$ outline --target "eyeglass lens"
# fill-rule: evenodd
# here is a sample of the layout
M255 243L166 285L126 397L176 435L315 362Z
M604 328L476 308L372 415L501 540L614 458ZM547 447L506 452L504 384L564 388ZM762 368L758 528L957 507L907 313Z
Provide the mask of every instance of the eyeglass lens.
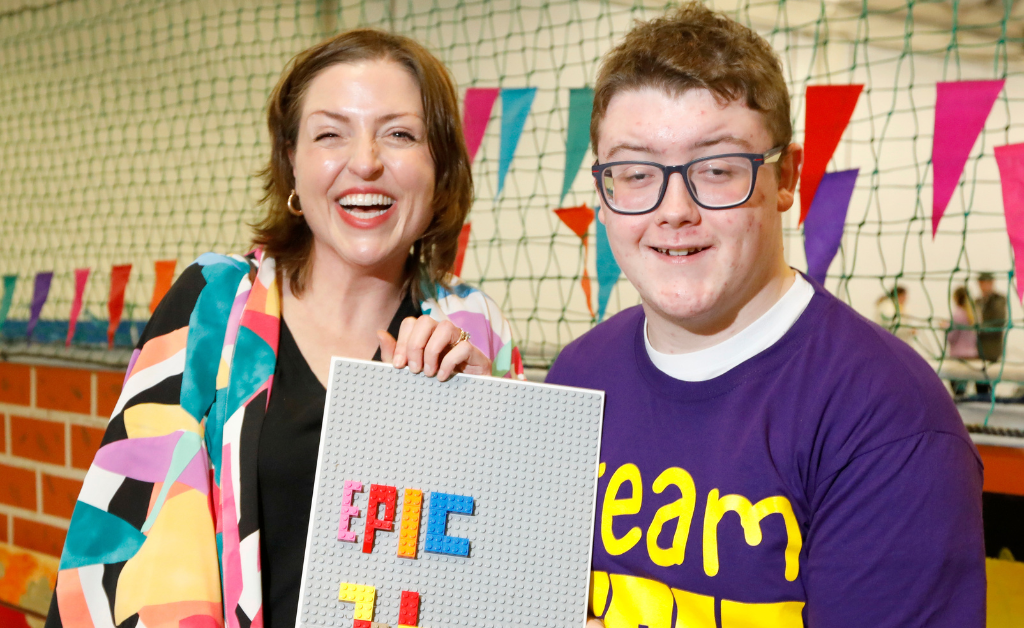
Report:
M750 193L753 177L753 166L750 160L744 157L718 157L692 163L685 174L697 202L709 207L724 207L742 203ZM659 168L648 164L634 163L623 163L605 169L602 178L606 200L615 209L624 212L644 212L653 208L658 202L665 173Z

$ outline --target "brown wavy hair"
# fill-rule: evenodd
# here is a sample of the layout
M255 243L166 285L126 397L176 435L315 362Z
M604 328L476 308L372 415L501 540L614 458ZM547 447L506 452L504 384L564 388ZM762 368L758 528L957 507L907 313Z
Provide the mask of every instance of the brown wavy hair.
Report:
M447 286L457 253L458 237L472 202L473 190L470 163L463 136L456 89L446 67L423 46L409 38L374 29L358 29L339 34L300 53L289 62L269 99L267 117L272 146L269 163L258 175L264 180L265 194L260 203L265 210L264 216L254 224L254 243L276 259L279 271L287 275L293 294L301 295L311 275L313 236L304 218L290 213L286 202L295 185L289 153L295 148L305 93L314 79L325 69L338 64L382 60L394 61L408 71L420 89L425 119L427 141L435 169L435 187L432 201L433 217L425 232L414 245L409 260L406 278L416 299L424 298L423 290L435 285Z
M721 104L742 100L750 109L761 112L774 146L788 146L792 139L792 124L790 118L790 98L783 74L781 62L768 43L755 32L720 13L715 12L693 1L657 19L637 23L621 43L609 51L604 58L596 80L594 104L590 130L592 146L596 152L599 129L612 97L619 92L655 88L675 97L691 89L707 89Z

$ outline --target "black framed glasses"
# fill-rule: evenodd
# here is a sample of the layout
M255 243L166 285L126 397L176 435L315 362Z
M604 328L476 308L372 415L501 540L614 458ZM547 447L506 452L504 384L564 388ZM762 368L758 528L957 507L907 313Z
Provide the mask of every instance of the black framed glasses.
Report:
M667 166L655 162L637 161L621 161L593 165L592 170L605 205L614 212L624 214L644 214L655 210L662 203L669 177L674 173L681 174L688 192L696 204L705 209L729 209L746 203L753 193L759 167L778 162L782 155L783 147L779 146L763 154L737 153L708 156L681 165Z

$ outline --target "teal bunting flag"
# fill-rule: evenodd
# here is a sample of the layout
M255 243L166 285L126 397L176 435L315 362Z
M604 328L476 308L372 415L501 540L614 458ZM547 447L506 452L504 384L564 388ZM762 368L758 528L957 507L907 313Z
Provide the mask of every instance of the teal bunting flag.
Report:
M596 224L596 261L598 285L599 286L598 297L597 319L599 322L603 320L607 307L611 292L617 282L621 272L611 250L605 226L599 219Z
M594 94L593 88L588 87L570 89L570 93L566 147L566 156L563 183L560 199L560 205L571 188L579 171L580 165L589 147L589 133Z
M498 182L496 198L500 195L519 140L524 128L537 88L503 88L501 92L502 104L502 114L500 144Z
M0 330L1 330L10 310L17 281L17 275L7 275L3 277L3 292L2 301L0 301Z

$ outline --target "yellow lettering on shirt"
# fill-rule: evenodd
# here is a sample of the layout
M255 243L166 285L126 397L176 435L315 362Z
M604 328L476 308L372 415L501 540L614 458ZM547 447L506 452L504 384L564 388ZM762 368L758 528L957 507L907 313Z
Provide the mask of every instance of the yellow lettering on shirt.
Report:
M794 601L770 603L745 603L726 600L722 600L721 607L722 628L803 628L802 611L805 602Z
M660 494L670 485L676 486L681 491L681 498L658 509L649 527L646 540L649 555L654 564L665 567L683 564L688 534L695 508L696 492L694 482L691 475L686 471L677 467L672 467L661 473L653 484L653 489L656 494ZM677 519L676 528L670 548L661 548L658 544L658 539L666 522Z
M606 572L594 571L591 574L590 603L591 615L595 617L602 617L605 613L607 605L610 586L608 574Z
M606 628L638 628L643 625L649 628L672 628L671 623L673 604L673 595L668 586L658 581L623 575L610 574L612 594L611 603L604 619Z
M672 592L676 605L676 617L675 628L716 628L713 597L689 592L673 588Z
M604 499L601 516L601 537L606 552L610 555L621 555L633 548L640 540L642 533L640 527L632 527L622 538L616 538L613 531L613 519L617 516L634 515L640 512L642 500L642 483L640 471L636 465L630 463L622 466L617 469L609 480ZM620 488L627 482L631 485L631 496L622 500L618 496Z
M799 570L799 555L802 545L802 536L790 502L783 496L774 496L763 499L752 506L749 500L741 495L730 494L719 498L719 489L712 489L709 494L704 519L703 536L704 569L707 576L715 576L719 570L718 543L718 526L725 513L731 511L736 512L740 517L747 545L756 546L762 541L760 521L770 514L780 514L784 518L787 535L787 547L785 553L785 577L788 582L796 580Z

